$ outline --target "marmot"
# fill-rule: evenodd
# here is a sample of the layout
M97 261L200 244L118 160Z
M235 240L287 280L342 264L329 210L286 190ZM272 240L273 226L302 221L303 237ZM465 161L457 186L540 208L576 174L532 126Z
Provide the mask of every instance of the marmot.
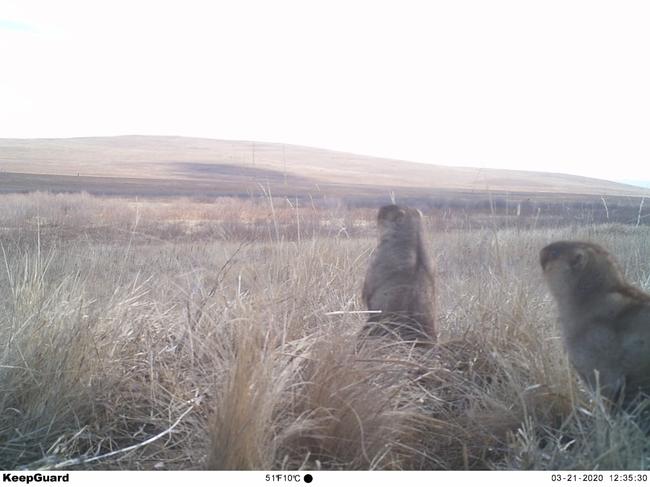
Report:
M540 251L540 261L546 281L559 309L563 335L570 360L580 375L593 390L599 385L603 396L615 402L621 401L625 406L641 391L650 392L650 296L625 282L622 272L613 257L599 245L583 242L560 241L550 244Z
M434 317L434 280L424 242L422 227L422 213L416 209L390 205L380 208L377 219L378 229L378 244L368 269L363 288L362 299L369 310L382 312L370 316L366 329L370 335L393 334L406 341L416 340L432 342L436 340Z

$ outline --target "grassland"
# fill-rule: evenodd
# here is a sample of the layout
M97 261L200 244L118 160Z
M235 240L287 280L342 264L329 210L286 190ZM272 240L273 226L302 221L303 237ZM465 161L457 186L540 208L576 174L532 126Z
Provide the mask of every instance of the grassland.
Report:
M438 331L441 348L425 351L392 342L358 342L356 335L363 323L360 289L368 258L375 244L374 210L336 205L306 206L269 198L260 201L223 198L206 203L183 199L159 201L36 193L0 195L0 468L185 469L647 469L647 441L634 413L610 415L599 399L585 391L569 365L558 335L554 306L542 283L536 256L542 246L561 237L596 240L618 256L630 281L650 289L650 228L642 224L599 223L593 217L564 222L555 215L472 215L426 211L429 245L436 262Z

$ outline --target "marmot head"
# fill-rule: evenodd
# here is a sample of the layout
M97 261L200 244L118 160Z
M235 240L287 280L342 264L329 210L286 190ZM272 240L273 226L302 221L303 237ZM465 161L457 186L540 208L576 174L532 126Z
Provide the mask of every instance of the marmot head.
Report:
M589 298L595 293L602 291L606 292L623 283L622 274L617 264L606 250L599 245L587 242L573 241L558 241L543 248L540 252L540 262L545 278L554 297L559 300Z
M388 205L380 208L377 218L377 222L379 231L379 239L382 240L384 236L396 234L397 235L408 237L414 237L419 235L422 217L422 213L418 210L414 208L402 207L395 205Z

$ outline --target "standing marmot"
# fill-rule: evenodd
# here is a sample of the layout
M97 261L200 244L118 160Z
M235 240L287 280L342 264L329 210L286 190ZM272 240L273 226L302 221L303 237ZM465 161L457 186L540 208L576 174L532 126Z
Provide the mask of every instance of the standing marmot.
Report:
M416 209L391 205L380 208L377 219L379 236L379 243L368 269L363 288L362 297L364 302L369 310L382 312L369 317L366 329L371 335L382 334L394 334L404 340L414 340L435 341L436 337L434 318L434 281L428 256L424 245L422 227L422 214Z

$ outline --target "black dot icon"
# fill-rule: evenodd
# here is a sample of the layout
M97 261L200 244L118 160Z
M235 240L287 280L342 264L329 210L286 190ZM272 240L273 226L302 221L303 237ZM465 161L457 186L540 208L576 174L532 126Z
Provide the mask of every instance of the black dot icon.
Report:
M310 474L305 474L303 478L305 483L311 483L313 479L312 475Z

